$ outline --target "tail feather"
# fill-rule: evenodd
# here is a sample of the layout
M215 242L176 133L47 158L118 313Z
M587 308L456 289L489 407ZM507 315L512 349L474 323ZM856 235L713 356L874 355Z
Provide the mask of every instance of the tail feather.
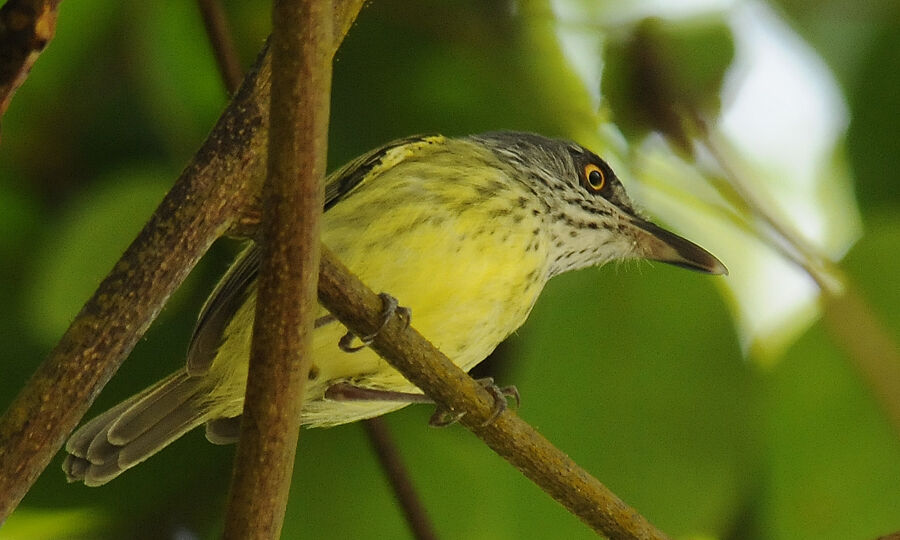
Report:
M206 421L206 410L200 405L200 393L203 388L201 378L189 376L179 371L90 421L75 432L66 444L68 454L62 466L69 482L83 481L88 487L105 484L129 468L143 461L183 434Z
M88 461L92 463L104 463L108 461L113 461L112 459L121 447L113 444L109 442L109 426L107 425L102 430L98 431L94 437L89 441L89 445L83 457Z
M181 372L164 379L163 383L156 386L150 399L143 399L136 402L109 424L107 437L110 443L119 446L127 445L137 438L145 434L149 428L155 426L187 404L197 391L197 384L190 384L191 378L187 373Z
M122 402L93 419L74 432L67 441L65 448L66 452L74 456L86 459L88 448L101 430L105 430L111 422L117 418L137 401L142 398L154 388L152 386L144 391Z
M122 470L129 468L143 461L160 450L171 442L204 422L203 414L195 408L188 405L180 407L158 423L154 425L126 445L121 447L118 456L118 462Z
M237 443L240 433L240 428L241 416L236 417L209 419L206 424L206 439L213 444L222 445Z

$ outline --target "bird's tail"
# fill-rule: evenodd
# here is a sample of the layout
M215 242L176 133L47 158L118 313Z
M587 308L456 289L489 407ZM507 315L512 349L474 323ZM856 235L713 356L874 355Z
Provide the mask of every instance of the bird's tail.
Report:
M69 482L83 481L85 485L94 486L105 484L126 470L143 461L188 431L204 423L207 409L200 398L201 391L205 389L203 377L191 377L184 370L173 374L86 423L71 436L66 445L67 456L63 464L63 469Z

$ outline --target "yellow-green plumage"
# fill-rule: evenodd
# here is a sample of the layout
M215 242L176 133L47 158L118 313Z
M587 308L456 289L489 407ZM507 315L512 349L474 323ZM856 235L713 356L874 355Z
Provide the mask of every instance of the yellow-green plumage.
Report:
M484 359L502 340L522 325L548 279L563 271L603 263L613 258L648 257L719 274L725 269L703 250L638 218L611 170L598 157L576 145L528 134L502 132L467 138L418 137L397 141L360 158L328 177L322 239L371 289L388 292L412 311L413 325L465 371ZM241 415L253 316L258 248L251 245L238 259L203 309L190 349L186 368L83 426L68 442L65 469L70 478L91 485L103 484L194 427L207 422L207 438L217 443L233 441L236 423L226 420ZM305 425L328 426L376 416L406 405L396 401L352 401L325 399L325 391L335 383L348 383L359 388L412 393L418 390L368 348L350 354L337 346L346 329L320 309L312 346L313 362L301 419ZM604 182L594 184L588 174L597 169Z
M523 323L546 280L548 266L547 247L537 219L530 205L520 209L515 201L528 195L505 180L500 171L491 171L496 177L486 177L482 171L457 166L455 181L433 181L427 171L437 162L452 168L454 154L480 150L469 142L434 138L432 143L419 147L415 157L393 164L371 182L364 184L323 215L322 235L324 243L373 290L388 291L412 311L415 327L465 371L485 358L505 338ZM312 347L315 378L306 385L308 399L302 412L305 425L335 425L381 414L403 407L403 402L334 402L321 399L326 387L338 380L369 388L413 392L417 389L368 348L349 354L336 346L346 329L334 321L315 330ZM226 330L227 339L210 369L211 379L222 373L233 399L227 403L211 404L214 416L237 416L242 410L246 363L241 361L239 373L229 369L238 364L224 359L249 356L253 296ZM492 228L487 225L498 219L490 214L512 208L522 217L517 228ZM477 201L480 189L489 183L507 187L493 196L488 204L458 206L441 201ZM373 219L371 213L389 209L391 219ZM421 268L422 254L428 254L429 267ZM465 145L473 147L451 151L450 145ZM328 315L323 308L318 317Z

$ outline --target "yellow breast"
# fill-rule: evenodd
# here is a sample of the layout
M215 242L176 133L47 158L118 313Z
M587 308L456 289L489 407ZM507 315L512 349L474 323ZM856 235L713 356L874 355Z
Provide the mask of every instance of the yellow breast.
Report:
M374 291L389 293L412 311L412 325L431 341L455 363L466 371L484 359L499 343L523 323L546 281L548 262L544 230L523 188L496 172L494 177L471 177L461 171L455 182L437 181L427 176L417 162L403 162L391 168L373 183L363 185L324 214L322 233L325 244ZM303 423L318 425L333 425L388 412L404 404L373 402L336 402L323 399L325 388L338 381L347 381L363 387L409 392L418 390L369 349L347 354L336 345L346 329L336 322L315 330L313 347L315 379L308 384ZM250 333L234 324L222 348L223 356L249 350ZM228 373L228 385L241 387L239 379L246 374ZM240 413L236 402L231 412ZM436 163L432 155L429 168Z

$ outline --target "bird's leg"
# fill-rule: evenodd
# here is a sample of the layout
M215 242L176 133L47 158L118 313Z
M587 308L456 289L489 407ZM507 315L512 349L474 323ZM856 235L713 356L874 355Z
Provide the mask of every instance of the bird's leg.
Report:
M379 332L385 328L392 316L396 313L405 321L405 326L408 327L411 320L411 310L407 307L399 306L397 299L387 293L383 292L378 295L382 299L383 305L381 326L373 333L366 336L357 336L361 343L361 346L352 346L352 340L357 337L350 330L340 339L338 345L341 350L350 353L358 351L370 345Z
M324 395L325 398L337 401L382 401L404 403L433 403L433 400L426 395L408 392L403 392L366 388L358 386L345 382L340 382L332 385L327 388Z
M340 382L329 386L325 393L325 398L337 401L385 401L403 403L435 403L432 399L423 394L374 389L361 387L345 382ZM515 399L517 408L520 404L520 394L515 386L498 387L491 376L476 381L486 389L494 398L494 404L491 416L481 425L487 425L493 422L507 407L507 398L511 397ZM451 410L439 406L428 422L430 426L437 427L446 427L459 421L465 413Z

